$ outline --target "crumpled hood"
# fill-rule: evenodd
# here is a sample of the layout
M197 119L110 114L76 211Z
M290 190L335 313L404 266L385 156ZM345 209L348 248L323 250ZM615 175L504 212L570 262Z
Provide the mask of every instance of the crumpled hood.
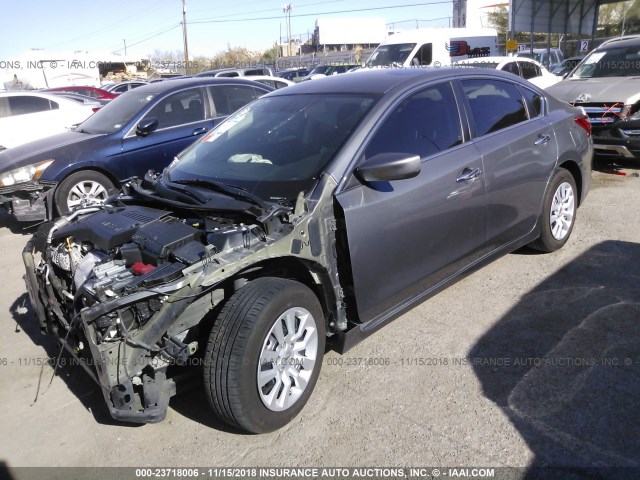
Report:
M65 156L69 157L71 152L76 155L91 147L91 139L102 136L101 134L87 134L74 131L68 131L5 150L0 153L0 172L4 172L40 161L52 158L55 159L60 150L65 149Z
M628 77L611 77L580 79L566 79L547 88L546 92L556 97L561 100L572 103L583 94L589 95L587 99L582 99L577 103L612 103L621 102L625 104L633 104L640 100L640 77L636 76Z

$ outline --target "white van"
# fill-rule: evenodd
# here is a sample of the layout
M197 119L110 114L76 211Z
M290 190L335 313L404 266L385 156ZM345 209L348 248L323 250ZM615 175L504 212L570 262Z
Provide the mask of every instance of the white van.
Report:
M382 67L430 67L449 66L454 62L462 59L486 57L498 55L498 49L497 30L489 28L430 28L411 30L394 34L388 37L379 45L364 65L369 68Z

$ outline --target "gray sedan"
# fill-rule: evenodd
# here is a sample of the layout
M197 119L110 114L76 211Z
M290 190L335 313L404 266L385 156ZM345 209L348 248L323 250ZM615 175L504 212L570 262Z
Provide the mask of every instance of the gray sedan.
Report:
M102 387L108 407L114 418L136 422L161 421L176 387L169 366L189 363L193 355L203 367L203 385L214 413L225 422L252 432L268 432L283 426L302 410L318 379L326 344L342 353L406 311L485 263L527 244L547 253L566 244L574 226L576 210L589 191L593 149L589 123L582 112L550 96L518 77L497 71L392 69L356 72L292 86L270 93L246 106L180 154L162 173L123 182L124 193L98 206L76 210L46 227L24 250L28 290L42 330L57 335L81 364L101 367L87 370Z

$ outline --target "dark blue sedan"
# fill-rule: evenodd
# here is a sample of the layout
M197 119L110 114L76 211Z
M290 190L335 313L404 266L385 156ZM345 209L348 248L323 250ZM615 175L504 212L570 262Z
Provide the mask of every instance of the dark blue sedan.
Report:
M115 99L73 130L23 145L0 153L0 203L20 221L36 221L49 219L78 207L102 201L126 178L143 175L150 169L160 171L171 162L174 156L216 125L231 113L273 89L267 86L244 80L225 78L195 78L150 84L128 92Z

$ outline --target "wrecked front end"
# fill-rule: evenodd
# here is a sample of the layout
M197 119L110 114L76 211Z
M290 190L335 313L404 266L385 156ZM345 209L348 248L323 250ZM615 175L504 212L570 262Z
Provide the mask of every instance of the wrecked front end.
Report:
M171 211L143 206L103 206L81 210L46 225L29 241L23 252L27 289L43 332L56 335L63 346L100 386L111 414L116 419L133 422L156 422L164 419L170 396L175 395L175 383L166 375L169 366L185 364L198 350L198 326L205 314L224 298L224 273L225 255L238 259L259 252L284 234L284 228L268 237L264 225L236 223L238 219L208 216L189 218Z

